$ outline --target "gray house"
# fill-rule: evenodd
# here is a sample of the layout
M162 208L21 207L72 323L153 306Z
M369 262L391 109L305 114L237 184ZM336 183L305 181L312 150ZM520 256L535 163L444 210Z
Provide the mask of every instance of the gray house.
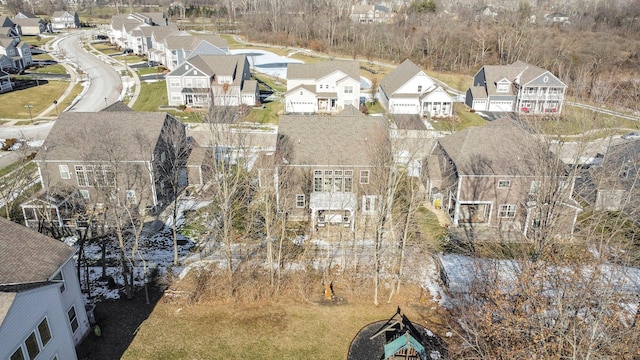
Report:
M562 109L567 85L560 80L550 72L536 66L521 61L517 61L509 65L485 65L473 76L473 85L467 90L465 102L471 109L478 111L505 112L516 112L522 114L560 114Z

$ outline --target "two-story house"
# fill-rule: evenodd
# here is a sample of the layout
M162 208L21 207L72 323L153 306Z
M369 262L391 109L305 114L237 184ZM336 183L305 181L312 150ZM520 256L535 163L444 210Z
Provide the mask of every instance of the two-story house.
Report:
M358 107L360 95L360 86L359 63L355 61L332 60L334 61L321 61L311 64L303 64L289 63L287 69L287 91L285 95L285 113L315 113L319 112L334 113L339 111L350 105Z
M350 19L355 22L362 24L381 23L392 23L395 18L396 14L390 11L386 6L380 5L366 5L359 4L355 5L352 5L351 10Z
M282 157L283 163L278 167L277 172L290 174L290 189L278 191L285 199L280 201L291 220L310 221L313 226L338 225L354 229L357 216L375 214L377 201L382 194L376 193L374 183L374 160L376 149L389 144L376 141L385 137L388 132L387 121L381 117L367 117L349 105L346 115L285 115L280 118L278 131L277 154Z
M197 55L187 60L166 75L166 82L169 106L207 107L212 104L222 106L238 106L243 105L254 106L259 98L257 81L250 79L251 75L248 61L245 55Z
M0 217L0 359L77 359L75 347L88 334L90 327L73 257L76 251L73 247Z
M229 53L229 47L227 41L217 34L199 35L192 35L188 33L182 33L180 34L167 36L164 41L165 57L164 63L169 70L173 70L187 59L199 55L225 55Z
M55 11L51 17L52 31L58 31L73 28L80 28L80 22L79 17L77 12L73 11Z
M20 25L15 23L13 20L6 16L0 16L0 34L5 35L9 37L14 37L19 38L22 34L22 30Z
M571 236L581 208L573 198L574 184L573 178L569 177L563 164L554 161L554 157L538 139L513 120L502 118L484 126L468 128L439 139L427 161L428 177L426 188L435 207L444 209L451 219L453 227L488 227L517 232L529 237L542 224L553 220L554 229L559 235Z
M416 65L408 59L407 59L381 80L379 90L379 99L384 108L391 114L416 114L429 117L452 116L452 98L422 70Z
M473 85L466 92L465 104L472 109L478 111L505 112L516 112L522 114L541 114L550 113L557 114L561 113L567 86L550 72L536 66L521 61L517 61L510 65L486 65L473 76Z
M165 113L149 112L117 111L117 117L112 110L93 113L69 112L61 113L33 161L37 164L43 189L50 199L57 194L62 201L71 194L82 199L84 203L93 204L102 209L114 201L140 211L152 209L167 203L175 196L169 182L171 178L164 173L173 163L171 149L175 147L184 148L186 141L184 125L172 116ZM63 226L74 219L60 218L60 211L54 209L48 214L38 214L38 206L29 208L22 206L28 226L33 226L42 221L41 216L51 216L48 222ZM170 138L164 134L172 134Z
M27 12L20 12L13 18L13 22L20 27L22 35L33 35L31 36L39 35L47 31L47 23L42 19L31 13Z
M11 37L4 35L0 35L0 57L8 57L0 61L3 66L9 65L10 69L19 71L23 70L29 65L33 64L33 60L31 52L30 45L16 37ZM3 68L3 70L10 70L7 68Z

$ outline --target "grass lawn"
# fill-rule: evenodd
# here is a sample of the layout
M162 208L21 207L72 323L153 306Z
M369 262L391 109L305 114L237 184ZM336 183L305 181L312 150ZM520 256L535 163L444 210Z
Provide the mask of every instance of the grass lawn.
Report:
M93 46L96 50L101 52L106 55L109 55L117 53L121 53L122 51L115 46L108 43L94 43Z
M45 109L63 94L69 85L69 82L59 81L49 81L48 83L35 87L23 90L14 91L0 95L0 118L22 119L30 119L29 110L25 105L32 105L31 114L34 117ZM61 112L64 109L63 104L57 104Z
M57 64L53 64L55 65L47 65L42 67L29 69L29 72L34 73L56 74L67 74L67 72L63 65Z
M160 301L150 316L139 329L135 338L122 358L127 359L196 359L213 358L238 359L346 359L351 341L362 327L372 322L389 319L395 313L398 305L410 320L421 323L439 334L440 317L426 307L409 305L410 301L402 299L388 304L383 301L378 307L364 300L329 306L289 301L240 305L234 304L199 304L191 306L180 306ZM409 287L405 286L403 291L408 292Z
M457 114L459 120L437 119L430 121L435 129L441 131L458 131L469 127L478 126L482 126L488 122L475 113L469 112L466 108L464 104L460 103L453 103L453 110L456 115Z
M168 101L167 100L166 83L163 81L159 81L155 82L141 82L141 90L138 98L133 107L133 110L138 111L159 111L159 106L167 105Z
M21 40L29 44L37 47L41 47L49 41L53 39L53 36L46 36L48 37L40 36L36 36L30 35L32 36L23 36L22 35Z
M269 103L264 104L264 108L255 108L251 110L246 119L246 121L261 123L278 124L278 113L283 111L285 105L280 101L267 102Z
M157 65L156 67L152 67L136 68L135 71L140 75L157 74L161 72L159 67Z
M640 129L640 125L638 122L573 106L567 105L566 102L561 116L545 118L530 117L529 119L535 124L538 131L547 134L572 135L579 135L598 130L592 134L589 136L593 138L612 135L612 133L623 134L629 131L629 129Z

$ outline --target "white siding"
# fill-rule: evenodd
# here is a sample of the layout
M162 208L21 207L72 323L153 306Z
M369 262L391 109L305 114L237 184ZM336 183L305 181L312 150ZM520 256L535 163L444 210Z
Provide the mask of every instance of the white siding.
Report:
M15 298L0 328L0 359L8 359L11 355L31 333L46 316L49 324L52 337L49 343L44 347L37 359L51 359L57 354L59 359L76 359L75 344L71 335L71 328L59 294L59 285L49 285L35 289L18 293Z

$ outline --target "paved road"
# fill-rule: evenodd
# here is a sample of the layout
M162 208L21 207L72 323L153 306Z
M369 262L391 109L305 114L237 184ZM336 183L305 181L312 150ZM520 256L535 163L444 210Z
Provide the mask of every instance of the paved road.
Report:
M83 31L73 32L58 43L59 49L64 51L67 61L75 63L85 74L82 78L91 83L82 97L69 111L78 112L93 112L98 111L115 102L120 98L122 87L122 83L118 67L119 66L106 64L103 60L88 52L83 48L82 39L89 39L91 35L92 30L85 30Z

